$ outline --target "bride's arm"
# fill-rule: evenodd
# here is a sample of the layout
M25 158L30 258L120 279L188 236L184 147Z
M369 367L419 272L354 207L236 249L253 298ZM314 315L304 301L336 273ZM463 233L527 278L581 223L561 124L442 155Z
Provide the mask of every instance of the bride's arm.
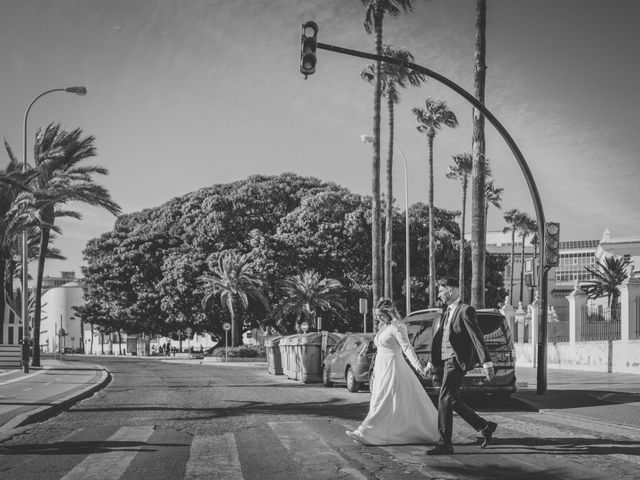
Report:
M407 330L407 326L402 323L398 323L395 333L396 338L401 347L403 352L411 364L416 370L420 371L422 367L416 354L409 340Z

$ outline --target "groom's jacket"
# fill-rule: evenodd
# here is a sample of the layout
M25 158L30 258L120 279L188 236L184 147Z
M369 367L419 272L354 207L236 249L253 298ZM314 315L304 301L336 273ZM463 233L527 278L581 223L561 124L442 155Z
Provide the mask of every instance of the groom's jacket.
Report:
M449 340L454 352L455 357L462 370L466 372L472 368L477 361L484 364L492 361L482 333L478 325L476 313L473 307L460 302L455 308L450 326ZM447 311L446 307L443 314L435 329L432 341L430 362L436 367L443 367L444 363L441 357L443 328L446 323Z

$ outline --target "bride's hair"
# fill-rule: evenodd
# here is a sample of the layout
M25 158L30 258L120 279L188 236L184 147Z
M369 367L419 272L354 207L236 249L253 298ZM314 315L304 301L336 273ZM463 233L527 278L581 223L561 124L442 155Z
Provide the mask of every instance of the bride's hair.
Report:
M375 308L388 314L393 320L398 321L402 321L402 317L397 309L393 303L391 299L383 297L378 300Z

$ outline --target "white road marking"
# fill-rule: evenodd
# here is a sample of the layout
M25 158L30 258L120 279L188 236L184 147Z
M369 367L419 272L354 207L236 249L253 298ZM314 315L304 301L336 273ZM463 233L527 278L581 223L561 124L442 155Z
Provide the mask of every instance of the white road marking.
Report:
M215 436L199 436L194 438L191 446L185 474L184 480L244 480L239 459L235 438L233 432Z
M106 452L94 453L89 455L60 480L119 480L138 453L129 443L134 442L145 442L150 437L154 430L153 426L129 426L120 428L116 433L107 439L107 442L127 442L127 444L122 450L116 446Z

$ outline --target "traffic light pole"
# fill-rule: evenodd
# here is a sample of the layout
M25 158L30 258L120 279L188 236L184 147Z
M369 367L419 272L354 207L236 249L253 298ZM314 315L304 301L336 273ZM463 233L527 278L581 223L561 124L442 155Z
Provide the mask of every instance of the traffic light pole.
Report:
M471 94L449 79L431 70L411 62L404 61L394 58L339 47L318 42L317 48L357 57L399 65L421 73L439 82L452 89L479 110L501 135L514 155L525 177L534 205L539 230L540 246L540 256L544 260L544 234L545 218L541 200L537 187L530 170L520 150L508 132L491 112ZM547 394L547 363L546 359L547 343L547 321L548 269L542 264L538 274L540 293L540 322L538 343L537 394Z

